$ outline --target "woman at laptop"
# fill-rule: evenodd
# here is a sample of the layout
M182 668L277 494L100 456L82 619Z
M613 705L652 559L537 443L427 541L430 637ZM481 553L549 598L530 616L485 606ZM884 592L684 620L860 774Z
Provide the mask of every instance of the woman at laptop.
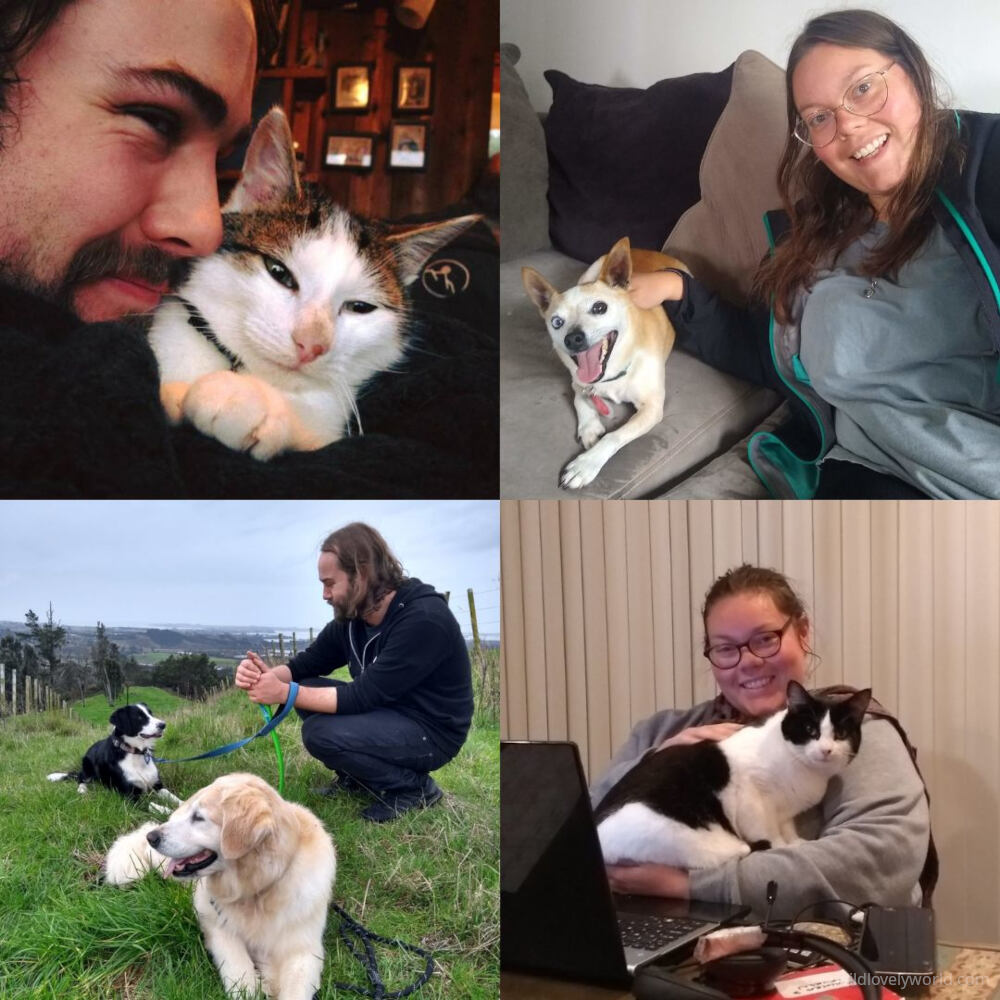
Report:
M804 844L755 852L712 869L688 870L653 864L608 866L609 880L614 891L746 904L763 911L768 881L777 881L779 891L774 916L791 917L808 904L837 899L859 904L870 902L885 906L929 904L937 874L937 859L931 839L926 791L900 726L873 700L864 724L860 752L839 778L832 781L821 804L798 818L797 825ZM718 697L685 710L665 709L638 723L591 794L595 805L646 754L669 746L705 740L723 741L743 725L784 709L789 679L808 685L812 634L805 606L783 575L770 569L744 565L719 577L707 593L703 610L704 650L719 689ZM736 663L730 655L720 668L715 646L738 647Z

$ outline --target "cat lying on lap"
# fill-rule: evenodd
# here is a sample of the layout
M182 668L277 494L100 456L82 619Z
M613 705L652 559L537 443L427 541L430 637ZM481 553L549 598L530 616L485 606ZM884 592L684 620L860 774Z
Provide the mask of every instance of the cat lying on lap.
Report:
M869 688L837 702L812 696L796 681L788 682L787 707L757 726L746 726L722 742L704 741L651 751L609 791L594 813L604 858L607 864L655 863L688 869L711 868L754 851L798 843L794 817L818 804L825 795L828 782L848 765L860 748L861 726L872 692Z
M186 421L227 446L265 461L285 450L313 451L342 438L352 415L357 416L356 394L372 376L397 366L405 355L409 317L408 286L417 278L425 262L439 248L478 220L472 215L390 234L385 225L363 219L336 205L320 188L298 181L289 126L281 108L274 108L259 122L248 149L241 179L223 209L223 243L215 255L195 261L175 295L164 300L154 317L149 338L160 368L161 399L171 423Z

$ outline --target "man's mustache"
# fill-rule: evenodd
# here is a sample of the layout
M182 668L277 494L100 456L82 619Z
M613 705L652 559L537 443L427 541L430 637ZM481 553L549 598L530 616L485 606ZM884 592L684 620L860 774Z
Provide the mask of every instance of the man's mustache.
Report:
M191 259L173 256L154 246L130 247L123 246L116 234L101 237L82 247L74 256L68 266L63 285L67 293L73 288L107 277L122 277L143 282L155 287L165 284L174 289L183 279L189 270Z

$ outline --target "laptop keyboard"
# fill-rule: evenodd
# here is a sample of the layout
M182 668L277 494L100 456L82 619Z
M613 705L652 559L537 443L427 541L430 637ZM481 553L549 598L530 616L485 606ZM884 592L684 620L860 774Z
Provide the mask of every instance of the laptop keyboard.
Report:
M680 917L662 917L650 915L639 915L619 914L618 919L623 945L628 948L633 948L648 951L658 950L694 932L705 929L706 925L703 920Z

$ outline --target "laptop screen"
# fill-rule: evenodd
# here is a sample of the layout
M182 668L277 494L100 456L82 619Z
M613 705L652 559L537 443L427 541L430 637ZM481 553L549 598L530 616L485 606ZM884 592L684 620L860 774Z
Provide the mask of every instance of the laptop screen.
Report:
M627 987L631 981L629 969L678 951L723 922L745 913L748 907L638 896L613 896L608 883L578 748L571 742L501 742L501 967L539 972L587 982ZM643 946L623 948L621 927L635 926L636 919L643 923L671 921L663 945L650 950Z
M504 968L545 972L585 981L627 986L630 982L612 900L593 821L589 796L575 743L505 743L501 744L501 962Z

